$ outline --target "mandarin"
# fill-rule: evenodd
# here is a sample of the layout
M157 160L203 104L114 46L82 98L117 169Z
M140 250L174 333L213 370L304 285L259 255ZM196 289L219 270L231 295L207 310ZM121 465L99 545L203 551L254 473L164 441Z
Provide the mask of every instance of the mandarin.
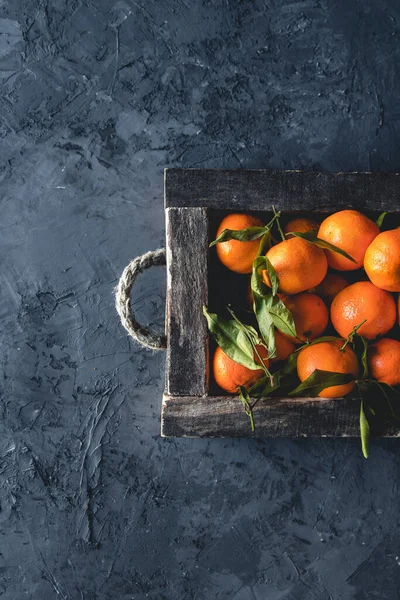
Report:
M345 338L350 334L355 326L359 325L362 321L367 320L358 330L359 335L363 336L368 339L373 339L388 332L394 325L396 321L396 305L393 296L388 292L377 287L368 281L359 281L343 289L334 299L331 306L331 317L332 323L339 335Z
M319 227L318 223L311 219L303 217L299 217L291 220L287 223L283 230L286 237L288 240L296 236L290 235L290 232L296 232L305 233L311 231L318 231Z
M392 292L400 292L400 227L393 230L382 232L371 242L366 251L364 259L364 268L369 278L374 285L385 290Z
M275 330L276 353L276 357L272 358L271 361L272 362L284 361L291 354L295 351L296 347L294 343L286 336L283 335L279 330Z
M233 360L218 346L215 352L213 362L213 368L214 378L219 387L232 394L237 393L239 386L248 386L254 384L256 380L264 374L264 369L252 370ZM267 357L268 351L262 346L257 346L257 350L262 358L265 365L268 369L269 361ZM259 359L255 357L256 363Z
M252 270L252 265L259 248L260 240L255 240L243 242L238 240L230 240L216 244L217 254L220 261L230 270L241 274L250 273ZM226 216L221 222L218 228L216 238L226 229L235 230L242 230L251 227L264 225L260 219L246 214L233 213Z
M326 250L329 266L337 270L344 271L349 271L358 269L363 266L364 256L368 247L380 231L377 225L370 219L359 212L354 210L344 210L335 213L327 217L321 224L318 233L318 238L322 239L336 246L351 256L356 262L354 263L347 258L331 250Z
M334 298L341 290L350 285L348 281L344 277L337 273L328 272L326 276L322 282L315 287L307 291L314 293L322 297L325 302L330 305Z
M279 292L286 294L297 294L317 285L324 279L327 271L327 259L323 250L315 245L301 238L294 237L281 242L269 249L266 255L274 268L279 280ZM268 273L265 269L262 274L265 284L271 287Z
M355 379L359 373L359 367L356 355L348 344L342 351L341 349L345 341L339 338L336 340L321 342L308 346L299 352L297 363L297 372L301 382L305 381L316 369L321 370L339 373L347 373L353 375ZM356 382L352 381L346 384L327 387L317 395L322 398L334 398L344 396L351 392Z
M286 334L282 335L296 344L315 339L323 334L328 324L329 318L329 312L324 302L319 296L309 293L303 293L293 296L287 296L282 300L292 315L295 323L297 337L290 336Z
M372 377L380 382L385 383L391 386L398 385L400 384L400 342L396 340L388 338L382 338L369 347L367 356L370 373Z

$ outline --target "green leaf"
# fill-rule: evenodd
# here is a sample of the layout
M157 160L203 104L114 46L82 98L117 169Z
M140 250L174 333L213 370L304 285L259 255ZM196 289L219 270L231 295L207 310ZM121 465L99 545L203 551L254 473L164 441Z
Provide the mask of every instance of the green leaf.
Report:
M377 226L380 228L382 227L383 223L383 222L385 218L388 213L386 210L385 212L381 213L376 221Z
M289 396L308 397L306 396L316 397L323 390L328 387L346 384L354 380L354 376L350 374L339 373L316 369L315 369L313 373L293 391L289 393Z
M330 250L339 254L343 256L356 264L356 260L354 259L347 253L336 246L317 237L317 231L309 231L304 233L296 232L290 232L293 236L299 237L323 249Z
M210 243L210 247L223 242L231 240L236 240L245 242L248 241L252 241L258 239L264 235L265 233L270 231L269 227L261 226L253 226L248 228L240 230L236 230L224 229L218 237L214 241Z
M260 378L252 387L249 391L252 397L256 397L260 398L270 396L279 390L279 396L283 396L289 393L289 392L298 381L297 372L297 354L293 353L286 359L281 368L273 374L273 379L271 382L270 378L264 377Z
M216 342L231 359L252 370L257 370L262 367L255 362L252 344L244 331L235 320L226 321L214 313L209 313L206 307L203 305L203 313L207 320L209 330L213 335Z
M241 322L235 314L230 305L228 304L227 309L229 313L242 331L247 334L247 336L252 344L256 345L262 343L262 339L261 339L259 334L253 326L245 324Z
M276 297L270 297L267 301L267 307L271 318L276 328L283 333L291 336L296 337L297 335L294 320L292 314L279 297L275 296Z
M400 422L400 396L399 392L389 385L381 382L376 382L388 404L390 418ZM399 414L396 413L396 410L399 411Z
M369 376L369 372L367 360L368 343L366 339L362 336L358 336L360 339L362 343L363 347L363 349L361 357L361 361L363 369L362 378L363 379L367 378Z
M271 290L264 282L262 275L262 271L265 267L265 256L259 256L254 259L251 278L251 287L253 295L257 294L262 297L271 295Z
M251 386L249 390L249 394L254 398L259 398L267 396L273 391L279 389L280 381L280 375L279 371L273 374L272 382L271 378L264 376L260 378Z
M278 290L279 285L279 281L276 272L274 268L266 256L258 256L253 263L253 272L255 275L256 281L256 285L262 289L264 288L258 284L262 282L265 287L268 289L270 288L264 283L262 275L262 271L265 270L268 272L269 278L271 283L272 295L275 296ZM257 290L252 290L255 291L257 292Z
M269 350L269 358L276 357L275 328L282 332L295 337L296 335L296 330L293 317L288 309L276 294L279 283L276 273L269 260L264 256L259 256L254 260L251 281L251 285L254 301L254 310L260 330L262 336ZM265 285L262 276L262 272L265 268L268 271L272 285L272 289Z
M250 419L251 429L254 433L255 429L255 425L253 412L252 408L251 401L249 394L245 387L241 386L239 388L239 397L244 407L245 411L249 418Z
M400 422L400 393L392 387L387 384L370 379L368 380L362 380L358 382L360 393L368 404L369 411L382 420Z
M276 356L276 346L274 328L274 323L267 306L267 300L257 294L254 294L254 310L255 314L261 334L268 349L268 357L272 358Z
M259 248L257 253L257 257L260 256L265 255L265 254L270 247L271 245L271 233L270 229L267 230L261 238Z
M363 398L360 401L360 433L362 452L364 457L368 459L369 453L370 426L367 419L365 415L363 403Z

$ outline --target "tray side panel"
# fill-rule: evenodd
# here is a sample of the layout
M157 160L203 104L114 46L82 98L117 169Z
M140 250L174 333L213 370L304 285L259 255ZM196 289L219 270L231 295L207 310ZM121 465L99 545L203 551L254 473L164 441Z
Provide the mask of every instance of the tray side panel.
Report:
M178 208L166 210L167 262L167 295L166 328L168 339L166 363L166 390L168 394L200 396L207 394L208 384L208 345L207 324L202 312L202 306L208 304L208 217L207 210L203 208Z
M264 403L260 401L254 408L255 432L251 432L249 420L238 397L209 397L205 398L185 397L176 398L165 395L163 399L162 424L162 437L252 437L257 438L272 437L359 437L359 400L350 398L330 400L307 398L295 400L287 398L270 399ZM382 437L400 437L400 432L391 427L379 432Z
M202 206L220 210L268 210L273 204L279 210L302 212L327 212L349 208L369 210L387 210L399 213L400 174L394 173L330 173L299 171L263 170L165 169L165 207Z

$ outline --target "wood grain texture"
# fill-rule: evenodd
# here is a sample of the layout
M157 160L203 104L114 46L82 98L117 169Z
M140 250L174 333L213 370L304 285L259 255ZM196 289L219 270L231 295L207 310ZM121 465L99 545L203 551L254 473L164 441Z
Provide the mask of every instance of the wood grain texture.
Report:
M167 341L166 376L166 392L175 395L203 395L207 393L208 383L208 337L206 320L203 315L202 308L208 301L208 219L207 210L203 208L166 209L167 253L167 298L166 321Z
M255 432L251 432L249 420L238 397L175 397L164 395L163 402L161 436L166 437L252 437L256 438L273 437L359 437L359 400L350 398L345 398L333 400L306 398L296 400L289 398L269 399L256 405L254 411L256 428ZM378 433L384 437L400 437L400 432L388 427Z
M267 210L273 205L279 210L328 212L348 208L355 208L369 210L382 210L386 209L399 212L400 178L399 173L328 173L296 171L263 170L165 169L165 207L205 207L222 210Z

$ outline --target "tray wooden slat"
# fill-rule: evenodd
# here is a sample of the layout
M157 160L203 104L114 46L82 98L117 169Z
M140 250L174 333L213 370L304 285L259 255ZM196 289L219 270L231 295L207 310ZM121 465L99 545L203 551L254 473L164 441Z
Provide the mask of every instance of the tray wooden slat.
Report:
M360 208L366 210L399 210L400 175L396 173L330 173L271 170L223 170L201 169L165 169L165 207L197 206L223 210L265 210L273 204L280 210L329 212L349 208Z
M203 208L166 209L167 253L167 298L166 321L167 341L166 374L166 392L173 395L203 395L207 393L208 383L208 341L207 324L202 312L202 306L208 303L208 279L207 275L208 253L208 221L207 210Z
M253 437L257 438L272 437L359 437L359 400L352 398L344 398L331 400L310 398L305 398L294 400L290 398L269 399L256 405L253 412L256 426L255 433L251 431L249 420L238 397L174 397L163 395L162 435L166 437ZM384 437L400 437L400 432L393 428L387 428L379 434Z

